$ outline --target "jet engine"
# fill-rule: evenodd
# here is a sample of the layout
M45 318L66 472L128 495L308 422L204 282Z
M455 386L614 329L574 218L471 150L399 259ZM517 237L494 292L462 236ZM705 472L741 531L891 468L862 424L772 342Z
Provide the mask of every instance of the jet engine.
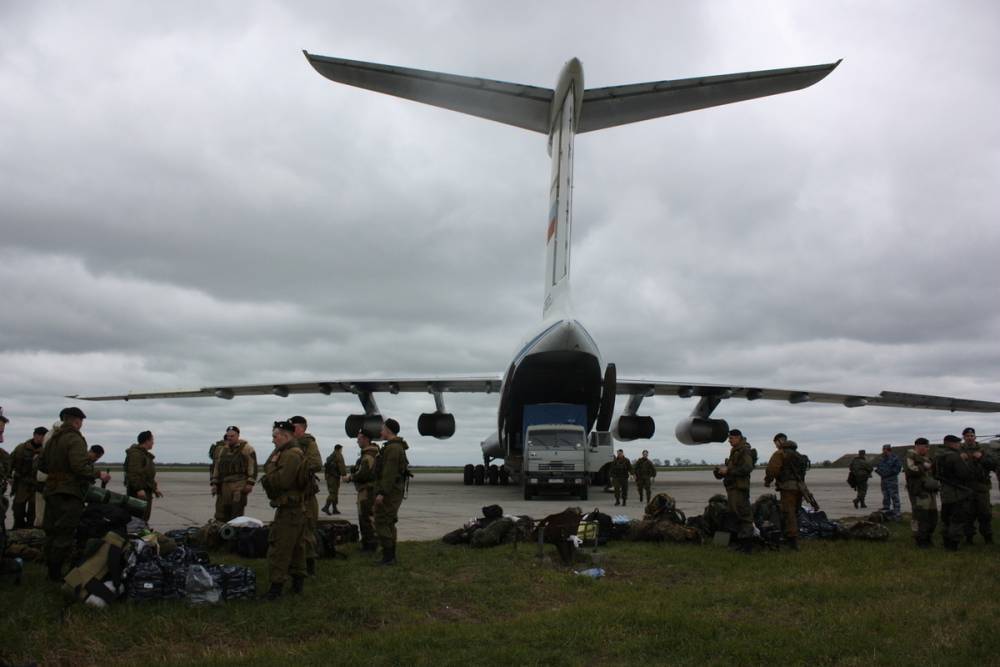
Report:
M433 413L423 413L419 415L418 422L418 431L421 436L430 436L440 439L447 439L454 435L455 429L455 419L452 413L435 412Z
M690 445L714 442L725 442L728 436L729 428L726 420L692 416L680 421L675 428L675 436L681 443Z
M653 418L648 416L632 415L622 415L616 421L613 427L612 433L615 439L621 441L629 441L637 439L649 439L653 437L655 430L655 422Z
M376 414L372 415L366 414L352 414L347 417L345 421L345 432L349 438L355 438L361 430L371 438L376 439L380 436L383 424L383 419L381 415Z

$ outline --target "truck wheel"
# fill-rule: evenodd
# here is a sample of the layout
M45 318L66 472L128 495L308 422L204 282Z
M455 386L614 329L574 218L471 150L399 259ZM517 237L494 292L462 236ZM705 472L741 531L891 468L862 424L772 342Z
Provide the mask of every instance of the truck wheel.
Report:
M499 481L500 485L507 486L510 482L510 474L507 468L504 466L500 467L499 474Z
M588 485L583 485L583 487L579 493L579 498L584 501L588 500L589 490Z
M525 483L524 488L524 500L528 501L532 500L533 494L533 490L531 486Z
M474 485L483 485L485 480L485 466L481 464L475 465L474 474Z
M463 481L464 485L472 485L474 480L474 470L475 466L472 464L468 464L464 466L463 473Z
M488 476L488 480L490 485L494 486L498 485L499 481L499 467L495 464L491 464L487 470Z

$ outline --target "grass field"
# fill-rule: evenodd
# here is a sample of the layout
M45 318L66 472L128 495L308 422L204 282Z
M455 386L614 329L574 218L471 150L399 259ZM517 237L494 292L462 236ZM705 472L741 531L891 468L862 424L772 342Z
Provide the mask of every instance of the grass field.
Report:
M911 545L906 524L895 524L889 543L804 541L802 552L759 552L747 557L713 545L613 543L598 550L608 576L595 580L576 575L548 559L537 560L534 544L475 550L433 542L400 544L398 567L379 568L348 546L349 560L320 561L318 576L308 580L305 595L274 602L234 602L211 608L189 608L180 603L120 604L104 612L74 605L61 617L62 600L39 565L29 565L25 584L18 588L0 580L0 663L59 665L169 664L526 665L678 664L977 665L1000 663L1000 644L996 632L1000 547L976 545L953 555L942 550L918 551ZM217 553L212 561L246 564L257 568L260 590L266 587L266 564Z

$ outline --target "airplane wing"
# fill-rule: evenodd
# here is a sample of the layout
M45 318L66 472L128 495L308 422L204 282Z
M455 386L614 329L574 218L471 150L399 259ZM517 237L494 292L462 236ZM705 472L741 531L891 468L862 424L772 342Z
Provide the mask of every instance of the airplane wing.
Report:
M329 395L337 393L359 394L384 393L397 394L401 392L437 393L494 393L500 391L501 375L496 375L419 378L374 378L336 379L310 382L245 385L223 385L198 388L152 391L131 391L127 394L92 396L68 395L67 398L91 401L118 401L125 400L213 397L229 400L237 396L272 395L284 397L294 394L320 394Z
M620 395L647 396L709 397L722 399L733 398L743 398L747 400L773 400L796 404L810 402L838 404L848 407L878 406L900 408L910 408L985 413L1000 412L1000 402L996 402L900 392L882 391L876 396L742 386L634 379L618 379L616 393Z

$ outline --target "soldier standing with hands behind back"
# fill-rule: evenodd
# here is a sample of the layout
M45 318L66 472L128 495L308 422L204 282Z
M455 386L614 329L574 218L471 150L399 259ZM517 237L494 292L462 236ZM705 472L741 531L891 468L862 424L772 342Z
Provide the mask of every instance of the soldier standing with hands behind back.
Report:
M328 456L324 466L324 474L328 492L328 496L322 511L329 515L341 514L338 509L339 491L342 478L347 475L346 463L342 452L343 446L339 443L334 446L334 451Z
M127 495L146 501L146 510L143 520L148 523L151 515L152 502L153 496L160 498L164 495L159 491L156 474L155 458L151 451L154 444L154 435L148 430L138 434L137 443L132 445L127 449L124 467Z
M390 418L384 421L381 435L386 441L379 456L375 484L374 515L375 530L382 549L382 558L378 565L396 565L396 555L398 511L404 497L407 478L409 474L406 452L408 445L398 434L400 429L399 423L394 419Z
M378 542L375 531L373 517L375 494L376 464L379 453L378 446L362 431L358 431L357 442L360 449L360 455L352 470L349 480L354 483L357 494L357 503L359 527L362 552L371 553L376 551L378 547Z
M323 460L317 443L314 437L306 432L307 422L303 416L293 416L288 421L294 426L294 432L298 445L303 451L307 468L312 480L305 492L304 506L307 519L307 525L305 537L306 569L309 575L315 575L315 563L317 556L316 532L319 516L319 508L317 496L319 489L318 481L315 477L323 468Z
M227 522L234 518L243 516L248 497L255 485L258 472L258 467L254 449L247 441L240 438L240 429L236 426L229 426L226 430L222 445L215 448L211 479L212 496L216 496L215 520L219 522Z
M34 526L35 520L35 497L37 488L36 475L36 458L40 455L44 436L48 433L48 429L44 427L38 427L34 429L32 438L18 445L11 454L11 471L13 491L13 514L14 522L13 529L29 528Z
M941 484L933 477L933 463L929 455L929 440L922 437L915 440L913 449L906 453L904 469L907 489L912 511L911 528L917 548L930 548L933 544L933 535L938 519L937 499Z
M273 600L282 596L285 580L292 577L292 592L297 594L303 591L306 568L304 541L308 520L303 505L311 478L303 449L297 445L294 425L286 420L273 423L272 438L275 448L267 460L261 483L275 513L268 535L268 563L270 587L264 599Z

